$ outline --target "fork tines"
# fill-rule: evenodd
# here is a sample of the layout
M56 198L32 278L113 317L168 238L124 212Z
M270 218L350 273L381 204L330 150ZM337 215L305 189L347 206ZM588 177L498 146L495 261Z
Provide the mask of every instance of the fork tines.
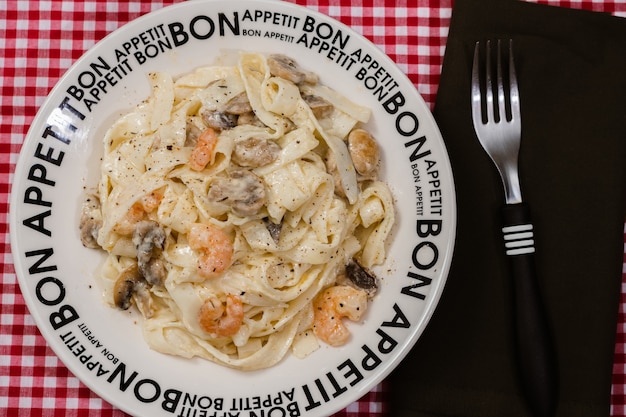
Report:
M487 41L485 51L485 58L481 60L481 50L480 43L476 43L473 62L471 96L472 114L473 125L480 143L496 166L502 178L507 203L512 204L521 202L521 195L518 176L518 155L521 137L521 126L520 103L512 51L512 41L508 41L508 61L504 55L501 41L497 42L495 63L492 62L492 47L491 42ZM481 68L485 78L481 84ZM497 99L493 92L497 90Z
M480 41L475 44L472 78L473 88L472 95L473 101L481 104L482 123L500 122L501 115L505 115L504 120L509 121L520 117L519 98L512 48L513 41L508 39L508 48L503 52L503 41L498 38L495 48L496 55L495 64L492 59L492 41L486 41L484 61L480 59L481 53ZM480 102L481 90L473 90L479 86L484 89L485 101ZM494 88L497 92L497 101L494 96ZM481 68L480 61L484 62L485 67ZM496 73L496 80L491 76ZM503 62L507 68L503 69ZM483 73L484 77L479 76Z

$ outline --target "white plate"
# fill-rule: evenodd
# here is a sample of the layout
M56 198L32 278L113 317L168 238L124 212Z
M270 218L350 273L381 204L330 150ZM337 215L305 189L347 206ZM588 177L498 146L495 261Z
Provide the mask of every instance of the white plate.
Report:
M20 285L31 313L50 346L73 373L102 398L135 416L205 415L210 416L328 416L361 397L393 370L419 338L433 313L444 286L452 254L455 233L456 207L452 174L444 144L430 112L410 81L381 50L347 27L323 15L292 4L273 1L208 1L186 2L154 12L119 29L92 48L63 77L40 110L25 141L14 176L10 218L12 249ZM200 359L188 360L153 352L143 340L137 318L104 305L95 276L102 254L81 245L77 227L84 187L94 186L98 179L101 138L111 122L149 95L146 72L160 70L182 75L199 66L212 64L221 51L242 49L289 54L305 68L319 73L321 82L374 111L368 127L383 145L383 179L390 184L399 211L386 266L377 270L381 278L380 291L362 324L350 326L354 338L342 348L323 347L304 360L289 357L270 369L252 372L235 371Z

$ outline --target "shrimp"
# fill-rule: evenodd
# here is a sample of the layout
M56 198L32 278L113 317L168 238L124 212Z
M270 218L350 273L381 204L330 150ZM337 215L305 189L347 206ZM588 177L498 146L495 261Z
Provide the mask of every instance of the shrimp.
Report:
M124 216L113 228L114 231L122 235L129 235L133 233L137 224L145 218L146 214L154 211L159 205L163 197L163 190L155 190L150 193L139 198L129 209Z
M226 307L218 297L211 297L205 300L199 311L198 317L201 328L208 333L221 337L228 337L232 336L238 332L243 322L244 313L243 308L243 303L240 297L229 293L226 297Z
M141 207L146 213L150 213L156 209L159 205L164 196L164 192L161 188L150 193L141 197L138 203L139 203Z
M189 166L192 170L201 171L208 165L214 162L214 153L218 139L214 129L209 127L201 133L195 147L190 155Z
M142 206L140 202L135 202L129 209L124 216L113 228L114 231L122 235L128 235L132 234L134 230L137 223L143 219L146 213Z
M200 276L207 278L212 278L217 276L227 269L231 265L234 248L233 244L229 236L220 228L212 224L196 223L192 225L188 234L188 241L191 248L201 252L198 262L198 272Z
M313 300L314 316L313 330L315 335L324 342L332 346L339 346L345 344L348 340L350 336L350 332L342 321L342 317L346 317L353 321L359 321L367 308L367 292L345 285L339 285L328 288L321 293Z

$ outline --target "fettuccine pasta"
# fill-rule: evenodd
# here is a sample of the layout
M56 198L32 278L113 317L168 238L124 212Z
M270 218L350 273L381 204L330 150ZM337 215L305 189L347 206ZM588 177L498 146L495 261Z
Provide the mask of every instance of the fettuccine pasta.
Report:
M387 185L378 179L379 150L375 140L363 127L370 117L370 111L318 82L317 75L302 69L289 57L242 52L234 66L207 66L175 79L168 73L150 73L151 97L112 124L103 140L104 151L98 188L85 202L80 226L83 245L107 251L100 275L106 302L119 309L137 308L141 315L144 338L152 349L175 356L204 358L233 368L249 370L271 367L289 352L303 358L318 348L320 342L335 346L347 343L350 333L341 318L360 321L376 289L376 280L369 270L385 261L385 250L394 222L393 198Z

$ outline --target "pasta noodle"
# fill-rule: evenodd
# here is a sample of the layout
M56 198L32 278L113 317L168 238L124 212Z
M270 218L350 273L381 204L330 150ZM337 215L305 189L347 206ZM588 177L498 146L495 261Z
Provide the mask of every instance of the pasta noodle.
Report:
M120 118L110 128L103 139L104 153L97 191L85 201L80 226L84 246L103 249L108 254L100 273L107 303L125 310L134 304L141 313L144 339L156 351L189 358L199 357L242 370L262 369L276 364L289 352L303 358L319 347L318 339L331 345L345 344L349 335L340 317L359 320L375 290L375 279L369 269L385 262L385 250L394 222L393 199L387 184L377 179L378 147L371 135L362 127L370 118L370 111L318 82L316 75L300 68L287 56L240 52L236 66L206 66L176 79L166 73L149 74L152 95L134 110Z

